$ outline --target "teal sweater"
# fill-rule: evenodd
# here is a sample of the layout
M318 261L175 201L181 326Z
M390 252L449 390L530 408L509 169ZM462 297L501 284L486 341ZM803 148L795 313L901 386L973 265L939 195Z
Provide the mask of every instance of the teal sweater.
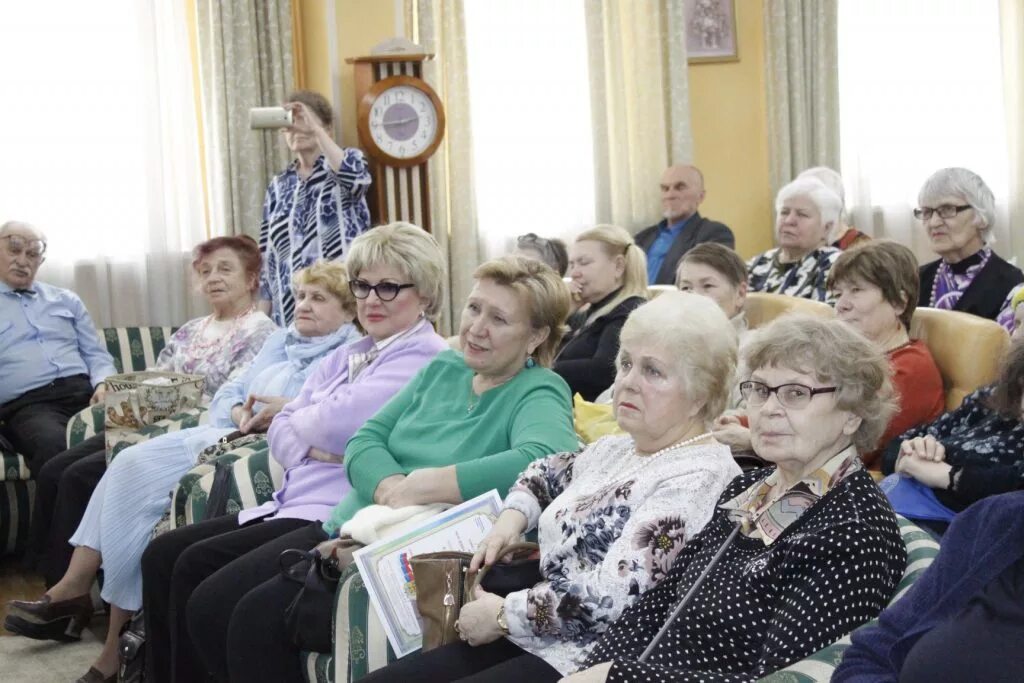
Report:
M443 351L355 433L345 448L345 467L352 489L335 507L323 528L331 535L360 509L371 504L378 484L390 475L405 474L417 469L455 465L458 485L464 501L496 488L502 497L531 461L553 453L577 449L568 384L558 375L540 366L523 370L507 382L476 397L472 390L473 372L456 351Z

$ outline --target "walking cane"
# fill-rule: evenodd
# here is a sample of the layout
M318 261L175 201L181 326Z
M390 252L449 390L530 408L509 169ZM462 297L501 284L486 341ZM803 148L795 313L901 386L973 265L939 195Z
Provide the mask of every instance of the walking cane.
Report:
M639 658L638 662L645 662L650 656L668 631L671 626L689 604L712 570L722 558L740 531L742 522L737 522L730 534L709 563L683 598L677 605L667 620Z

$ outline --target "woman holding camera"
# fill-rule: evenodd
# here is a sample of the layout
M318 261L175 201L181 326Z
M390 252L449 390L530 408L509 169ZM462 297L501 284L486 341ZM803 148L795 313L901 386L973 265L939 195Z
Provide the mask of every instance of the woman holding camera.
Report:
M283 172L274 177L267 189L263 207L259 244L263 260L259 294L261 307L279 326L286 326L293 321L295 305L291 285L295 272L321 259L334 260L344 256L351 241L369 228L370 216L364 197L371 181L366 161L359 149L339 147L328 132L333 120L333 109L323 96L313 91L300 90L290 94L284 106L292 114L292 124L283 129L284 140L295 159Z

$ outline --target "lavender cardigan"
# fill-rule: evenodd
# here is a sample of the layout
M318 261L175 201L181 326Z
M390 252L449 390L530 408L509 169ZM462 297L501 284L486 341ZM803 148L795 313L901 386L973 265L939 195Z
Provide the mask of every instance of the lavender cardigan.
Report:
M420 370L448 346L427 321L421 321L413 332L389 345L350 383L348 375L349 354L367 352L375 342L369 336L337 349L322 360L315 373L306 380L298 396L286 405L274 419L268 433L271 454L285 469L283 484L270 501L259 507L243 511L238 515L239 524L270 515L279 518L294 518L312 521L327 519L332 509L351 489L342 464L323 462L307 457L311 446L335 454L343 454L348 439Z

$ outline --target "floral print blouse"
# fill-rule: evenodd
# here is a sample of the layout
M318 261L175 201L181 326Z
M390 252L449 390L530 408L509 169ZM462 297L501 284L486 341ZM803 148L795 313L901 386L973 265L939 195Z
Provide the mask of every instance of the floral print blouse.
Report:
M711 520L716 501L729 482L741 473L728 447L712 441L649 457L635 455L630 436L607 436L595 442L579 453L558 453L532 463L522 474L506 498L505 508L518 510L528 518L529 529L537 528L541 554L541 572L546 580L529 589L508 594L504 604L511 640L566 675L581 664L597 638L645 591L664 578L683 546Z
M264 313L255 310L229 323L219 323L209 316L188 321L172 335L156 360L156 369L167 372L204 375L206 379L203 391L205 399L210 400L220 386L240 373L255 357L268 337L278 328Z

